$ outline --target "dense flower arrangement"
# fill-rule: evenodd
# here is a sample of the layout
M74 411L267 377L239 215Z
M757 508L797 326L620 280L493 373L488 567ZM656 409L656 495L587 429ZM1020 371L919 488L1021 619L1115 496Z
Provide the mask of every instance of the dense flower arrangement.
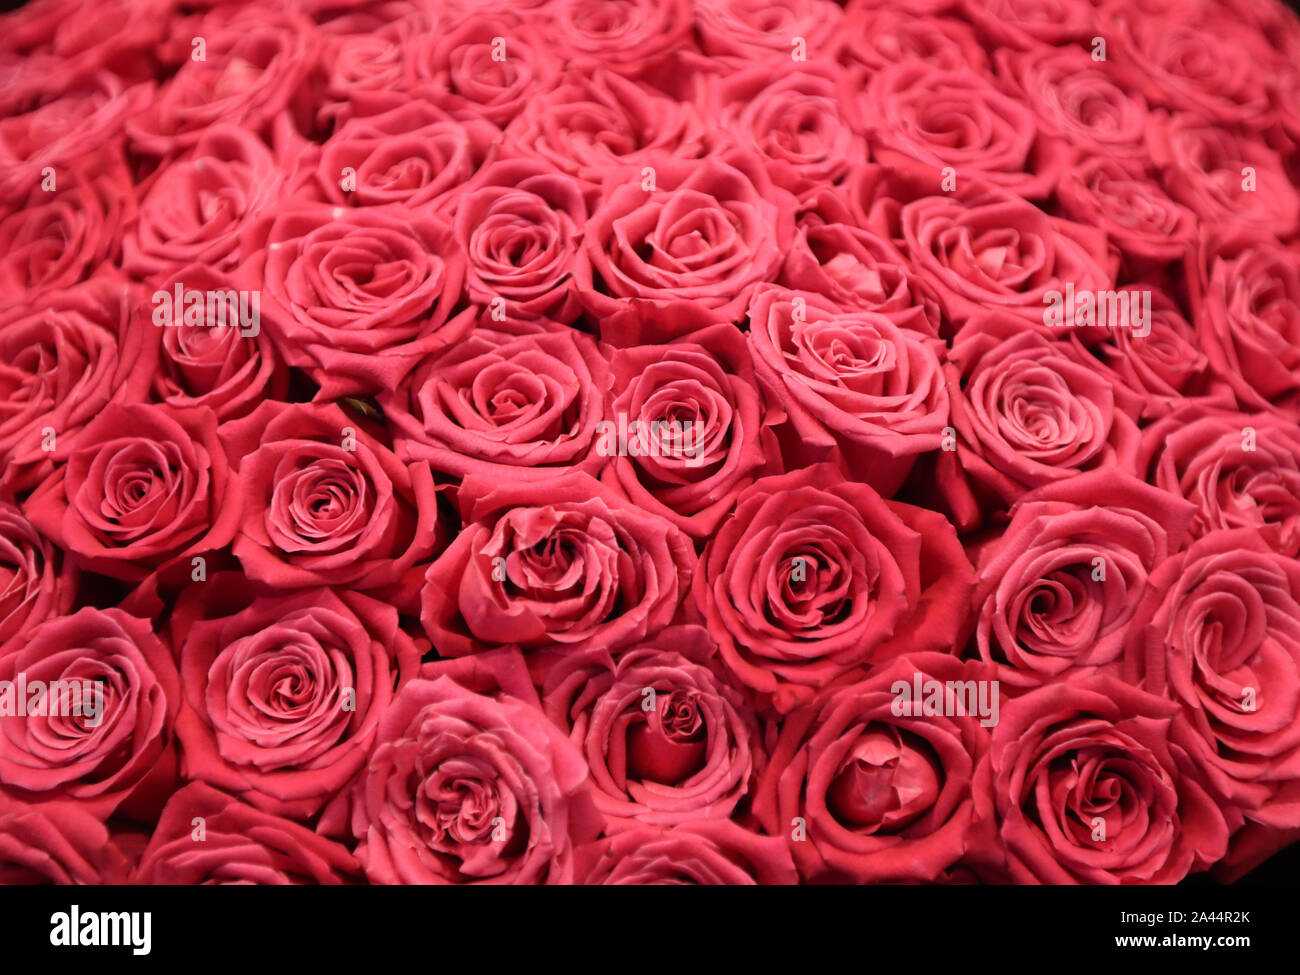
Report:
M262 0L37 0L0 19L0 881L72 883L1171 883L1211 867L1230 880L1300 836L1300 21L1270 0Z

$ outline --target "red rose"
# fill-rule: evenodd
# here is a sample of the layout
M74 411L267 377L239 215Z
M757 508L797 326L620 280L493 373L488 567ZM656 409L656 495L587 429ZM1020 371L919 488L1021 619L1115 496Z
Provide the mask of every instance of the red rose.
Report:
M606 462L595 450L610 373L593 340L582 333L540 320L532 323L486 322L476 327L466 340L418 365L394 391L380 395L380 402L394 431L398 455L411 462L428 462L435 470L461 477L474 473L506 477L514 480L543 479L574 468L595 474Z
M745 685L774 696L774 705L783 712L810 698L815 690L849 672L903 652L948 648L966 624L973 573L949 524L933 512L882 499L867 485L845 481L830 465L817 465L789 474L763 478L740 494L735 510L705 547L693 593L726 664Z
M1068 281L1079 291L1104 291L1114 288L1113 260L1107 252L1105 235L1096 229L1050 216L1030 203L1006 195L977 193L963 197L959 175L958 196L922 198L902 207L901 222L906 251L918 274L935 288L948 318L959 327L975 315L998 309L1025 319L1026 327L1042 326L1045 294L1052 291L1063 292Z
M861 110L875 160L906 172L937 190L952 188L944 185L951 168L957 185L987 183L1028 198L1044 198L1051 192L1066 162L1067 153L1059 143L1039 136L1030 111L1020 102L998 91L989 80L967 68L945 70L921 61L906 61L882 69L870 80Z
M1209 532L1181 555L1166 562L1155 575L1129 633L1125 659L1125 678L1176 702L1187 731L1187 751L1228 807L1237 806L1248 819L1273 827L1300 827L1296 798L1300 793L1300 568L1300 563L1270 550L1257 530Z
M1113 376L1117 403L1134 419L1140 421L1159 418L1188 404L1231 409L1236 404L1231 390L1211 367L1192 327L1185 319L1179 306L1159 288L1144 282L1130 286L1135 290L1150 291L1152 304L1148 335L1140 336L1130 328L1111 329L1108 338L1093 349L1105 365L1106 375Z
M642 508L666 518L694 537L708 537L732 506L738 493L763 469L777 460L777 446L764 424L764 409L743 335L730 325L715 325L693 333L667 346L640 346L612 351L610 365L614 377L606 417L597 433L597 452L611 457L601 476ZM618 442L626 428L626 445Z
M148 623L115 609L100 610L87 607L72 616L51 619L32 630L23 644L0 654L0 680L12 685L0 691L0 789L6 795L28 801L69 800L101 818L119 808L145 816L155 813L175 785L174 723L182 690L170 652L150 630Z
M139 203L139 215L124 239L123 269L142 279L195 262L213 271L230 271L239 263L239 234L259 212L267 209L282 196L287 159L278 159L260 139L235 125L221 124L207 128L192 149L158 173ZM281 146L281 156L289 155L290 148Z
M215 609L191 620L184 601L172 618L187 701L175 724L190 777L238 794L263 811L302 820L311 817L354 778L368 756L380 720L398 687L413 676L419 664L419 650L397 625L397 611L359 593L323 589L257 598L238 612L226 615Z
M16 506L0 500L0 652L14 644L35 626L49 619L64 615L71 609L76 592L78 572L71 560L62 558L60 552L39 534Z
M696 27L702 48L706 55L753 60L783 58L788 60L800 49L795 46L796 39L802 41L805 57L810 60L834 56L843 13L837 5L809 0L695 0Z
M296 11L218 7L197 20L173 53L179 69L162 87L144 111L129 120L126 127L134 146L146 154L162 157L196 144L211 125L227 123L264 135L274 119L285 111L300 131L306 131L310 123L309 111L319 68L319 41L310 22ZM194 40L203 40L202 58Z
M246 415L264 400L285 398L289 383L288 368L276 352L269 333L260 327L260 308L249 299L245 306L233 280L196 263L176 270L169 276L158 279L156 295L175 296L178 285L183 296L197 292L214 298L205 302L201 320L193 326L183 320L184 309L173 312L179 320L173 326L170 322L146 324L160 305L152 305L129 323L149 346L149 357L157 363L152 378L152 396L166 405L180 409L207 407L223 422ZM236 317L248 308L255 311L257 324L243 324L254 319ZM241 305L219 305L217 296L233 296Z
M467 17L460 24L438 32L430 32L417 38L408 52L407 71L408 84L429 84L441 94L440 103L459 118L480 118L504 128L530 100L553 87L560 67L554 51L535 27L509 14L491 12Z
M695 557L688 538L670 522L641 509L585 474L573 473L540 483L504 483L477 474L466 477L457 495L465 528L429 568L422 596L421 618L435 649L444 656L462 656L503 644L571 651L590 646L613 648L645 640L673 621L694 572Z
M455 340L472 326L467 312L453 319L465 273L465 259L449 227L431 214L396 205L350 209L309 204L292 205L251 232L242 244L247 259L238 276L242 282L259 285L265 325L289 365L306 369L332 395L391 388L420 357Z
M1300 556L1300 432L1293 423L1271 414L1245 414L1223 411L1211 411L1189 406L1175 412L1144 430L1139 469L1148 473L1150 481L1167 492L1195 503L1197 510L1190 527L1195 538L1220 529L1254 528L1282 555Z
M975 859L996 878L1024 884L1171 884L1219 859L1226 850L1228 828L1218 807L1198 780L1197 764L1173 718L1178 708L1170 702L1104 676L1047 686L1007 703L993 732L991 748L977 770L974 789L977 813L997 834L977 843Z
M430 102L404 97L399 101L387 91L368 99L359 93L351 101L352 114L322 146L316 175L325 197L332 203L365 206L402 204L413 209L437 203L468 181L487 158L490 146L501 138L496 127L482 120L457 120Z
M435 488L427 466L402 463L384 444L370 436L364 423L351 417L334 404L289 404L266 401L248 417L222 426L221 434L237 472L239 524L233 550L249 576L278 590L338 585L370 591L403 609L412 608L426 561L442 544Z
M1207 280L1198 301L1194 295L1192 320L1210 363L1232 387L1241 405L1247 410L1272 409L1291 419L1300 419L1300 253L1262 240L1233 254L1224 254L1204 265Z
M152 405L111 403L77 436L53 453L58 466L24 503L26 516L83 568L125 580L138 580L230 543L239 517L239 509L225 454L217 437L216 419L208 409L178 410Z
M1135 471L1138 435L1135 423L1115 405L1114 385L1096 370L1081 347L1069 340L1055 343L1028 329L1016 317L988 315L972 320L955 341L946 370L949 377L955 433L953 449L940 452L939 483L960 525L967 528L979 522L979 509L1011 504L1027 490L1094 470ZM973 491L986 500L978 507Z
M651 640L613 655L598 647L568 653L546 672L541 689L544 710L580 750L591 772L594 802L609 821L635 821L646 825L669 826L698 820L727 818L750 793L763 758L757 722L740 692L727 685L711 660L715 647L707 633L697 626L667 629Z
M975 640L980 658L997 666L999 678L1013 691L1100 670L1116 673L1125 637L1153 572L1186 543L1193 509L1156 488L1114 471L1097 471L1054 483L1022 496L1012 510L1010 522L1000 536L980 552L974 604L979 614Z
M146 400L152 365L146 345L151 337L135 313L138 291L114 271L106 268L82 285L55 291L0 315L0 485L14 492L28 491L53 470L54 449L65 444L114 399L129 403Z
M459 243L467 259L466 287L469 300L485 306L504 301L504 310L512 317L545 317L569 323L579 312L571 282L588 214L588 200L593 189L535 159L502 160L485 166L447 205Z
M897 325L886 316L867 311L841 310L819 295L765 287L757 292L750 307L749 346L757 376L770 401L781 409L773 418L788 469L831 459L884 495L892 495L902 483L918 454L939 449L948 420L949 398L939 358L943 346L939 340Z
M988 720L997 721L997 687L986 668L939 653L908 654L875 671L867 680L829 691L785 717L770 761L760 781L754 810L767 833L784 837L805 881L845 883L932 882L962 857L971 836L973 805L970 788L975 766L988 749ZM912 701L912 689L930 682L955 682L972 689L957 716L931 715L921 700ZM908 698L900 700L898 684L907 688Z
M587 224L583 258L573 272L579 298L593 315L603 317L629 313L666 329L676 322L675 312L688 302L715 321L739 321L757 284L772 280L793 236L791 202L771 185L758 160L731 153L727 159L714 155L698 163L657 155L641 170L611 171L606 177L604 202Z
M850 127L851 105L839 67L830 61L813 61L776 76L768 66L759 66L715 79L705 91L706 117L718 127L720 141L733 142L761 158L773 183L796 194L841 181L852 166L867 161L867 143Z
M586 766L575 746L542 713L518 653L474 657L472 672L459 661L430 666L429 677L406 684L380 722L377 745L356 791L352 828L359 842L357 854L372 884L568 884L576 882L574 847L595 838L600 826L588 793Z
M638 171L661 153L694 160L702 154L705 124L692 104L665 97L646 85L624 78L593 62L579 71L564 72L557 87L532 99L505 131L511 145L525 155L539 157L571 175L594 180L611 168L630 167Z

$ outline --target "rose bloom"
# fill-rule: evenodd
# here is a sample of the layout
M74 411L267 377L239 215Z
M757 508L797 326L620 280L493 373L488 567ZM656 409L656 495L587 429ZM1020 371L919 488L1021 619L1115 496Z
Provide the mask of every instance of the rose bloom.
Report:
M498 129L484 120L458 120L431 102L382 92L370 97L358 95L351 101L352 115L330 137L322 147L316 176L327 200L340 205L375 206L398 203L414 208L437 203L468 181L487 158L490 146L501 137Z
M581 751L591 772L594 804L608 818L661 826L728 817L749 794L763 757L756 718L739 691L727 685L713 661L715 646L704 629L695 626L669 628L651 640L615 655L596 647L564 655L546 673L541 688L543 709Z
M47 802L31 805L5 798L0 800L0 885L118 885L126 882L130 865L101 821L73 803Z
M68 86L51 85L51 72L60 73L61 64L30 54L6 66L5 74L9 97L0 93L0 106L5 106L5 117L0 119L0 199L20 198L46 179L45 167L55 168L56 183L66 177L69 169L82 170L86 162L106 158L100 151L109 147L108 157L119 154L124 141L123 127L125 120L143 108L155 94L152 81L134 85L104 70L86 78L68 79ZM86 16L81 10L73 20Z
M1184 317L1181 308L1163 291L1155 285L1143 282L1125 286L1130 290L1151 292L1151 315L1148 334L1139 337L1131 328L1110 329L1106 340L1092 348L1103 364L1103 373L1112 377L1117 403L1136 421L1157 419L1189 405L1205 408L1234 408L1235 400L1229 386L1211 367L1193 328Z
M1146 593L1150 575L1187 541L1193 506L1129 476L1105 469L1050 484L1023 496L1012 509L1010 521L1000 536L980 552L974 604L979 614L975 640L980 658L997 666L998 677L1009 690L1028 688L1100 669L1115 671L1135 611Z
M903 207L900 217L906 252L918 275L935 288L948 318L958 327L980 313L1000 311L1023 318L1028 328L1043 325L1044 295L1050 291L1064 292L1066 282L1072 282L1076 291L1104 291L1114 288L1114 262L1107 249L1105 235L1097 229L1053 217L1029 203L1013 197L979 191L964 195L960 183L956 195L922 198Z
M728 820L710 819L684 823L670 829L634 828L577 849L579 884L589 885L794 885L798 878L787 847L779 838L757 835Z
M618 489L642 508L669 520L694 538L708 537L732 506L738 493L763 469L778 462L776 443L763 421L764 407L743 335L729 324L706 327L666 346L647 345L615 350L609 359L613 377L606 418L607 432L597 434L597 448L606 451L614 445L617 424L625 423L629 431L626 454L617 449L600 475L604 482Z
M57 289L70 287L88 279L102 262L115 256L120 248L122 225L130 219L136 206L135 194L120 151L114 146L83 157L54 172L52 189L46 190L43 179L23 186L21 194L0 200L0 313L14 306L24 307Z
M942 450L939 456L939 485L960 527L972 527L992 508L1013 503L1027 490L1094 470L1136 471L1137 425L1117 406L1113 384L1090 363L1090 357L1071 339L1054 342L1028 329L1014 316L988 315L973 320L956 338L946 369L952 394L952 420L956 436L953 450Z
M760 66L718 78L709 85L703 96L705 117L719 128L721 142L733 141L762 159L774 184L797 194L841 180L853 165L867 161L867 143L850 127L851 104L839 66L826 60L805 63L795 62L794 69L775 77L769 66Z
M1207 282L1200 296L1193 295L1191 319L1211 364L1231 386L1246 410L1274 410L1291 419L1300 419L1300 254L1264 240L1209 260L1203 266ZM1192 275L1194 288L1200 275Z
M605 317L624 312L644 319L661 329L673 328L683 318L695 322L703 311L715 321L739 321L757 284L773 278L793 236L791 200L771 185L759 159L730 152L697 162L657 155L639 172L631 169L607 173L603 204L588 222L583 257L573 271L579 298L593 316Z
M192 556L222 548L230 542L240 513L225 453L217 437L216 417L204 407L181 411L156 405L111 403L78 435L53 453L58 466L22 505L28 518L83 568L124 580L141 580L154 572L188 564Z
M28 491L53 471L52 448L65 444L112 401L140 402L146 399L152 367L147 346L152 336L134 312L139 292L116 271L107 266L82 285L53 291L0 315L0 440L0 486L16 493Z
M668 521L643 510L585 474L571 473L543 482L514 482L473 474L464 479L457 498L465 527L427 571L420 617L435 649L443 656L459 657L503 644L571 651L590 646L612 648L641 641L674 621L694 571L695 555L688 537Z
M1145 174L1145 166L1139 162L1099 155L1086 158L1064 173L1057 187L1057 198L1065 215L1075 222L1100 228L1122 250L1126 261L1137 267L1165 264L1182 256L1194 240L1198 222L1196 214L1170 197L1160 183Z
M1281 60L1270 48L1259 33L1215 11L1186 22L1178 22L1167 17L1150 17L1129 7L1102 18L1101 32L1111 37L1108 65L1118 78L1134 90L1142 92L1152 104L1193 113L1219 125L1250 127L1259 125L1269 104L1263 78L1273 75Z
M1255 528L1277 552L1292 557L1300 555L1300 433L1295 424L1271 414L1252 415L1187 406L1147 428L1143 433L1139 467L1157 487L1197 505L1190 529L1195 538L1220 529Z
M367 758L379 719L393 699L395 688L413 677L419 665L419 649L399 628L396 610L359 593L323 589L258 598L236 614L216 616L216 609L178 625L189 607L178 607L171 623L179 647L180 671L187 697L175 724L191 777L238 794L261 810L301 820L311 817L350 782Z
M1300 196L1288 174L1282 157L1261 140L1207 122L1197 113L1180 113L1154 120L1147 130L1148 153L1169 195L1194 212L1204 223L1243 232L1288 237L1300 226Z
M75 565L38 533L16 505L0 500L0 652L14 644L35 626L49 619L65 615L71 608L76 595L78 575Z
M817 294L766 287L756 292L750 307L749 346L757 376L770 402L778 404L785 416L776 426L788 469L832 459L883 494L892 496L905 478L918 454L938 449L949 418L949 397L939 357L944 345L939 340L897 325L884 315L854 309L842 310Z
M989 878L1023 884L1171 884L1223 857L1229 833L1223 815L1201 782L1196 760L1175 718L1176 704L1108 677L1096 676L1043 687L1007 703L993 732L990 750L978 766L974 786L976 813L991 835L976 837L974 860Z
M172 795L160 817L131 881L139 885L334 885L353 882L360 872L356 861L343 845L321 836L295 822L257 810L200 782L192 782Z
M839 192L823 189L806 201L810 208L801 215L793 244L778 279L780 284L792 290L817 292L843 311L858 309L880 313L902 328L935 336L940 335L940 314L936 295L913 271L909 263L889 238L857 225L851 206Z
M511 317L544 317L567 323L577 316L580 309L572 290L572 276L588 215L592 188L542 162L530 159L511 159L488 164L446 204L454 229L467 261L466 286L468 300L486 306L500 299Z
M372 436L363 422L343 412L337 404L289 404L267 401L245 419L223 425L221 435L237 473L239 525L233 551L251 577L278 590L338 585L369 591L404 610L412 609L426 562L443 543L433 477L425 464L403 464L383 443Z
M1152 577L1150 589L1130 629L1125 658L1125 678L1176 701L1189 737L1188 751L1227 807L1238 807L1247 818L1270 827L1300 827L1296 801L1300 786L1300 563L1271 550L1257 530L1211 531L1176 558L1171 559Z
M1031 110L999 91L992 83L971 69L946 70L917 61L907 61L884 68L872 77L859 108L875 159L885 165L915 172L918 179L928 179L935 190L943 188L944 170L951 167L960 181L988 183L1027 198L1043 198L1051 192L1069 155L1059 142L1039 137Z
M1024 51L999 50L995 59L997 79L1005 92L1033 109L1041 138L1068 142L1081 162L1096 159L1118 162L1143 160L1144 136L1154 119L1143 96L1125 89L1107 69L1106 62L1095 61L1085 47L1033 47ZM1075 4L1076 9L1088 4Z
M574 847L596 838L601 824L588 792L587 770L577 749L542 712L518 653L497 653L427 666L428 678L408 683L381 719L376 747L355 793L352 829L359 842L357 854L372 884L570 884L576 881Z
M146 355L157 364L151 377L153 398L174 408L210 407L220 422L243 417L266 399L284 399L289 387L289 370L275 350L269 332L260 327L260 308L258 325L246 324L231 313L232 304L222 305L206 301L200 325L156 325L151 319L158 305L148 304L131 320L130 326L146 345ZM215 273L206 266L196 264L180 268L155 280L158 289L152 294L164 293L174 298L178 284L184 296L197 291L206 294L234 293L238 302L238 287L227 275Z
M596 181L608 169L627 166L637 170L660 153L694 160L703 153L705 123L693 104L666 97L652 88L617 75L599 63L589 63L578 70L565 72L555 88L532 99L505 131L510 147L525 155L541 158L569 174Z
M966 624L973 573L950 524L933 512L880 498L868 485L846 481L830 464L758 480L739 495L735 510L705 547L692 593L727 666L745 686L769 695L782 713L810 698L816 689L858 668L909 651L949 648Z
M51 619L30 631L25 642L0 654L0 680L15 682L25 673L29 697L20 704L27 713L0 716L0 790L7 796L27 801L67 800L102 818L119 809L126 815L152 816L175 786L176 762L173 728L182 690L169 649L151 632L148 622L114 609L102 610L86 607L74 615ZM37 699L31 685L39 680L49 689L44 699ZM54 689L55 681L74 685L77 697ZM19 710L19 688L15 683L9 703Z
M213 124L228 123L257 134L266 134L275 118L285 112L298 130L306 133L310 125L310 108L319 80L319 40L310 22L300 13L290 10L260 10L216 7L194 22L192 36L204 38L204 60L193 58L196 49L188 37L173 52L177 70L145 108L126 122L132 145L141 153L162 158L196 144Z
M480 118L503 128L534 98L554 87L560 66L555 51L538 28L506 12L491 12L465 17L461 23L446 30L421 34L407 52L407 84L425 84L442 93L439 103L459 118Z
M244 287L259 286L263 322L289 366L306 369L324 389L324 398L393 387L420 357L457 339L473 326L468 311L453 319L465 274L465 258L449 226L425 210L411 211L400 205L352 209L292 203L248 234L242 245L247 259L237 275Z
M899 706L898 681L913 689L916 680L974 682L990 678L989 669L939 653L908 653L873 672L869 679L828 690L784 718L770 762L761 777L753 810L767 833L785 837L804 881L823 883L933 882L962 857L971 836L974 809L969 786L977 763L988 749L989 733L978 714L931 716Z
M604 414L604 396L609 384L609 368L591 337L544 320L493 322L484 315L465 341L420 363L395 390L380 395L379 401L394 434L398 455L409 462L427 462L434 469L460 478L474 472L514 479L547 479L559 472L578 469L595 474L606 461L596 451L596 432Z

